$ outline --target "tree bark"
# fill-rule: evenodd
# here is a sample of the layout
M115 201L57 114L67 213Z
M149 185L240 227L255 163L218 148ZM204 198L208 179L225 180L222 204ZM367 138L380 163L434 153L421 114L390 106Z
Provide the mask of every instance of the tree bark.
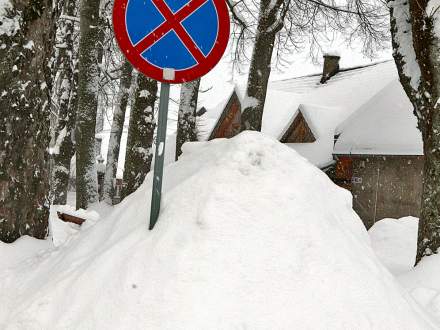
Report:
M59 96L59 106L58 119L55 136L55 145L53 153L52 187L52 203L65 205L67 201L67 193L69 181L71 159L75 152L74 147L73 138L75 126L75 120L77 105L77 95L78 75L75 58L76 56L74 46L74 21L66 19L63 23L63 37L61 41L65 47L60 49L59 60L61 73L63 78L58 92ZM76 0L67 0L65 4L64 13L70 17L74 17L76 13Z
M24 234L42 239L46 237L48 232L49 196L49 156L47 151L50 139L50 109L51 71L48 65L52 55L55 29L54 22L57 13L50 0L24 0L1 3L0 11L0 76L0 241L12 242Z
M268 81L271 73L271 61L276 35L282 27L282 23L277 21L277 14L283 1L277 1L272 6L272 1L266 0L260 1L260 11L252 58L248 78L246 94L242 106L243 109L241 117L241 130L250 130L261 131L264 105L266 97Z
M103 195L104 199L108 204L112 204L115 193L115 182L117 170L118 160L120 149L120 143L123 130L126 110L129 98L129 94L132 78L132 71L133 69L131 65L128 61L124 60L120 81L120 85L113 114L113 118L110 135L105 174L104 179Z
M154 110L154 106L156 101L158 88L156 81L139 74L138 77L138 84L135 96L135 100L131 110L124 173L124 187L122 193L123 198L135 191L143 182L147 173L150 171L153 154L152 147L155 127Z
M418 121L418 126L422 134L425 159L421 208L421 214L419 222L418 240L416 264L425 256L436 253L440 245L440 105L439 101L440 90L440 37L435 31L440 28L440 16L433 16L429 9L427 0L416 1L397 0L390 2L391 14L391 29L393 41L394 56L403 88L414 106L414 112Z
M100 0L82 0L81 4L80 23L79 68L78 101L75 136L76 144L76 207L86 209L90 203L98 201L98 192L95 151L95 135L96 117L98 101L97 94L99 74L98 66L99 24L99 14Z
M182 84L181 88L179 109L178 114L177 130L176 143L176 152L175 156L176 162L182 153L182 145L186 142L193 141L197 141L196 113L197 109L198 94L199 90L200 82L200 77L199 79L189 82Z

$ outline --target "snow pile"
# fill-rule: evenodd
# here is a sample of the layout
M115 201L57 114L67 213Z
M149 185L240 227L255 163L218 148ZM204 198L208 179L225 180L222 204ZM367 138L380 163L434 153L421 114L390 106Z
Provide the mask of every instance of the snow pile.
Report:
M389 218L376 222L373 227L369 230L372 246L380 261L395 275L401 274L411 270L414 266L416 255L417 241L418 219L414 217L406 217L399 219L393 219Z
M50 240L37 240L29 236L23 236L11 244L7 244L0 241L0 272L3 270L19 266L21 264L26 263L26 260L32 258L38 258L40 253L52 247L52 244ZM0 303L0 307L2 306ZM1 325L1 319L0 322Z
M80 229L84 229L93 226L100 219L100 215L95 211L90 211L82 209L76 210L76 208L72 206L66 205L57 205L51 207L49 220L51 239L54 245L55 246L59 246L66 243L66 242L74 237L78 233ZM62 221L58 217L57 212L63 213L81 218L86 220L81 227L76 224Z
M440 255L439 254L427 257L424 257L416 267L410 272L403 274L398 278L401 283L419 304L426 311L436 319L439 329L440 327L440 280L439 282L440 274Z
M440 328L440 255L435 255L423 258L419 264L414 268L417 245L417 231L418 219L413 217L407 217L399 219L384 219L376 223L369 231L373 247L380 260L396 275L399 282L424 310L430 314L437 324L436 328Z
M147 232L151 184L150 174L141 188L116 207L112 214L104 218L61 247L46 252L43 256L19 267L0 272L0 296L0 329L307 329L430 329L423 315L416 311L412 301L404 295L392 276L379 262L371 249L368 236L360 220L351 208L351 195L346 191L336 186L320 171L291 149L259 133L247 132L231 139L185 145L182 159L166 168L162 209L158 223L152 232Z

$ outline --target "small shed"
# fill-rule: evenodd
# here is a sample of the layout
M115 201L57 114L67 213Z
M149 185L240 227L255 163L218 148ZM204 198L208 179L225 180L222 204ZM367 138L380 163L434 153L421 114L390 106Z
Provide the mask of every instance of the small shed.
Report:
M368 229L377 221L384 218L398 218L410 215L419 217L422 187L423 167L424 163L422 138L417 126L416 118L412 112L412 106L397 79L395 79L356 112L344 125L343 130L334 148L334 156L337 161L336 172L336 182L351 191L353 195L353 206Z

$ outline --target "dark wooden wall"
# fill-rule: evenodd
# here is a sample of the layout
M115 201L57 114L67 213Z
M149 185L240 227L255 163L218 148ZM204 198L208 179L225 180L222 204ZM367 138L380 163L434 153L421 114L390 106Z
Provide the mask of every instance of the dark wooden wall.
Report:
M288 129L284 134L280 141L283 143L308 143L315 142L316 140L314 135L300 111L291 125Z
M210 139L217 138L230 138L240 133L241 121L241 105L237 96L234 92L225 108L217 126L215 128L210 137Z
M420 207L422 187L423 165L424 163L423 156L387 156L369 155L367 156L340 156L336 166L336 183L350 190L353 195L353 207L361 218L368 230L376 221L386 218L398 218L409 215L418 217L420 212Z

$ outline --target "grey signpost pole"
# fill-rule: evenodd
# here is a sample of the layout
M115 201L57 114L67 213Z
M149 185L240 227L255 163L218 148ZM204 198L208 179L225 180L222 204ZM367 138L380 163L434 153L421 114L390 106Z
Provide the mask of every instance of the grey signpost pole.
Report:
M153 229L158 219L160 208L163 172L165 151L166 134L167 128L167 122L169 101L170 83L162 83L161 85L159 109L158 122L156 140L156 146L154 166L153 181L152 195L150 215L149 231Z

